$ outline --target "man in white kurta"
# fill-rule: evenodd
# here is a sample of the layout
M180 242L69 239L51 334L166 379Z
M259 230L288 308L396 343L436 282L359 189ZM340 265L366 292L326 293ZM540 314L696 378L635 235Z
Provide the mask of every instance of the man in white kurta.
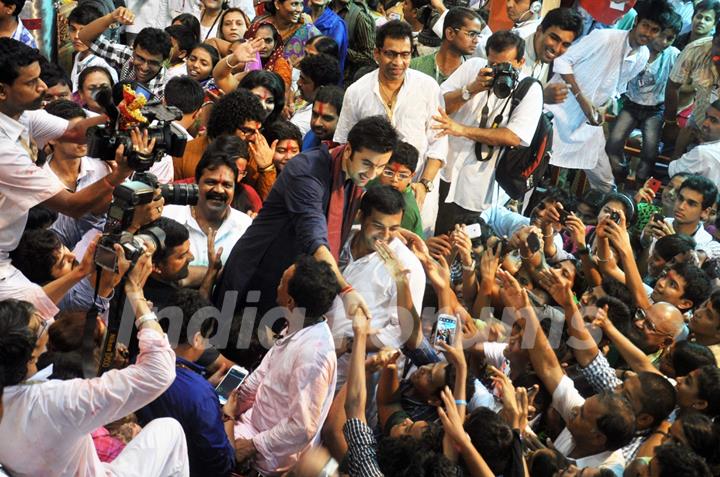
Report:
M418 148L419 158L416 174L417 188L424 188L427 194L424 201L418 200L421 211L422 222L426 227L426 234L431 232L437 213L437 172L447 156L448 139L440 136L432 129L432 117L444 103L440 88L435 79L419 71L409 69L412 44L412 30L405 22L391 21L379 28L378 35L384 34L383 47L374 49L379 68L356 81L346 91L334 138L336 143L346 143L349 131L360 119L379 114L388 118L397 131L400 139ZM390 93L399 84L398 89ZM382 96L389 94L392 98Z
M678 159L669 164L668 173L671 177L680 172L686 172L704 176L711 180L715 185L720 184L720 100L716 100L707 108L703 122L700 128L702 139L702 143L693 148Z
M649 50L645 45L655 38L663 26L653 21L638 16L636 26L630 31L605 29L593 31L569 48L567 53L553 62L555 75L550 83L567 82L572 92L563 103L546 106L554 115L554 135L552 165L565 168L585 170L592 188L609 192L614 186L614 180L608 156L605 152L605 139L602 126L602 114L597 109L614 97L626 91L628 82L642 71L649 58ZM585 113L579 101L584 103Z

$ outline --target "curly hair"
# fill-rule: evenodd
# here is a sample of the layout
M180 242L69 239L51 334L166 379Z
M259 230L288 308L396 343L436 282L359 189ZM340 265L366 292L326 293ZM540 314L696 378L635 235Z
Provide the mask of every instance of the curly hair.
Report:
M245 89L237 89L221 98L214 107L210 115L207 126L207 133L210 138L214 139L224 134L235 134L236 130L248 121L254 121L261 122L263 114L262 107L257 97Z

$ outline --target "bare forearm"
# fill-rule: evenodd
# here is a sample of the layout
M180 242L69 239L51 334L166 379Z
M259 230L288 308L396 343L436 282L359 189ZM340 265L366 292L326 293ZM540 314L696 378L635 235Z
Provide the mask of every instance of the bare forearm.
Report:
M83 278L83 276L73 272L72 272L50 282L43 286L43 290L48 297L56 304L60 302L63 297Z
M661 374L652 364L649 358L615 327L609 324L604 331L607 336L615 345L619 353L631 368L636 372L651 372L657 374Z
M574 355L578 363L582 367L587 367L595 358L599 350L595 342L587 329L577 306L573 300L564 306L565 319L569 336L574 338L578 342L576 346L571 346Z
M365 372L365 351L367 340L367 336L363 333L357 333L354 338L347 383L347 393L345 403L345 411L348 418L356 418L364 421L366 397Z
M627 252L621 251L620 256L625 272L625 282L633 296L637 305L641 308L645 309L649 308L651 304L648 298L635 260L632 254Z
M316 250L313 255L315 259L323 261L329 264L333 270L335 274L339 284L341 288L345 288L348 284L339 269L335 259L327 247L323 246L319 246Z
M443 167L443 163L440 159L428 158L423 171L421 178L426 179L432 182L436 178L438 171Z
M406 343L407 347L412 350L417 349L421 342L423 337L422 332L422 324L421 319L413 304L409 281L406 279L396 282L398 294L397 300L398 316L402 317L407 314L411 316L413 323L413 327L410 335Z
M59 140L83 144L87 142L87 130L92 127L105 123L108 118L104 115L101 115L92 117L80 119L72 119L68 128Z
M680 84L668 80L665 93L665 100L664 107L665 105L664 119L670 121L675 121L677 116L680 92Z
M89 45L92 43L115 22L111 13L99 18L84 26L78 33L78 37L85 45Z
M444 95L445 105L445 109L448 115L452 114L458 111L466 102L462 97L462 90L457 90L455 91L449 92Z
M214 68L212 73L215 81L219 88L228 93L236 89L238 83L232 72L233 68L239 65L239 63L231 67L228 62L232 62L234 58L233 53L220 60Z
M471 476L472 477L494 477L494 474L482 457L475 448L468 437L467 441L462 443L461 448L461 454Z
M491 146L505 146L516 147L521 144L520 138L508 128L481 128L463 125L461 136L476 142Z

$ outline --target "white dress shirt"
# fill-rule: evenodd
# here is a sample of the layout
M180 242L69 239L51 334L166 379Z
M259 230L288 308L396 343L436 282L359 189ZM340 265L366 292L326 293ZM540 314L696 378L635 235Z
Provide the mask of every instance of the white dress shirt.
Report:
M416 171L421 172L426 159L430 158L444 160L447 155L448 142L446 137L438 138L436 132L430 128L434 123L432 116L438 114L438 108L446 106L439 86L433 78L417 70L408 69L403 83L397 96L392 113L389 117L387 110L379 90L378 70L368 73L349 87L346 91L334 138L336 143L346 143L349 130L363 118L376 115L386 116L396 129L401 139L415 146L419 152L419 159Z
M709 179L715 184L720 184L720 141L715 141L698 145L686 153L678 159L670 163L668 169L668 173L670 177L680 172L687 172L694 174L701 175Z
M613 97L626 91L628 82L641 72L649 57L649 49L644 46L633 50L628 42L629 31L607 29L594 30L571 46L564 55L554 60L554 70L555 74L550 83L562 83L561 74L573 74L584 96L596 106L602 106ZM608 161L605 151L605 138L602 127L587 125L587 119L574 96L570 93L563 103L546 105L546 109L554 114L553 156L550 163L555 166L574 169L594 169L599 160Z
M501 205L507 196L495 182L496 162L503 147L494 147L492 156L486 161L478 161L475 152L475 142L465 137L451 137L449 143L448 160L442 172L442 180L451 183L446 202L453 202L466 209L481 212L493 205ZM532 141L543 107L543 92L539 84L535 83L531 86L523 99L511 114L509 114L511 97L501 99L487 91L476 94L451 115L452 119L461 124L473 127L480 127L482 109L487 104L489 111L486 127L490 127L494 119L502 112L502 119L497 127L507 128L518 136L522 146L527 147ZM473 81L481 69L487 65L487 60L479 58L471 58L463 63L441 86L444 94L460 89ZM485 146L483 150L487 153Z
M313 103L309 102L304 106L296 111L292 118L291 118L290 122L296 125L300 130L303 138L311 128L311 120Z
M202 230L193 215L191 206L169 205L164 207L162 215L173 219L185 226L190 235L190 250L194 257L191 266L208 266L207 236ZM228 215L216 232L215 247L216 253L222 246L223 250L221 257L222 262L225 263L236 242L245 232L253 221L247 214L230 207Z
M343 276L365 300L369 308L371 316L371 327L380 331L375 337L385 346L393 348L400 348L408 338L411 330L401 328L397 308L397 288L394 280L378 253L374 252L357 259L352 257L351 242L358 232L354 231L346 243L341 253L341 262L349 261L342 270ZM394 239L389 244L390 249L394 252L403 268L410 270L409 277L410 289L415 310L421 314L426 281L425 273L419 260L400 240ZM334 336L338 342L344 337L353 335L351 318L346 316L344 307L340 298L336 298L333 307L327 316Z
M27 221L29 209L58 194L64 187L55 177L42 168L36 166L30 156L30 138L33 138L40 149L48 141L63 135L69 125L68 121L49 114L43 110L25 111L17 121L0 112L0 300L10 298L29 300L38 308L44 318L49 319L57 312L57 308L38 285L33 284L10 264L9 252L16 248L20 240Z
M256 469L266 476L277 476L291 468L306 449L319 444L321 430L332 403L336 379L336 366L337 360L332 336L328 324L324 321L305 328L277 341L264 358L258 368L250 374L239 389L238 402L244 412L235 426L235 438L252 439L257 452L254 460Z
M128 415L157 398L168 388L175 378L175 355L168 342L167 337L154 330L144 329L138 333L140 352L136 364L121 370L112 370L95 379L54 380L38 383L27 383L5 387L2 397L4 411L0 424L0 432L5 437L0 444L0 460L13 476L42 476L46 477L65 476L91 476L118 475L107 471L106 465L100 462L91 437L91 432L100 427Z
M574 410L584 404L585 400L576 389L572 380L564 375L552 396L552 405L558 412L566 422L570 421L574 414ZM578 468L591 467L598 467L607 468L613 471L618 477L622 476L625 465L625 461L621 449L614 451L607 451L577 459L572 459ZM574 439L566 426L563 431L559 434L554 443L555 448L567 458L576 446Z
M524 38L525 44L525 62L521 71L523 75L533 77L539 80L544 86L547 82L550 67L550 63L543 63L537 56L534 45L536 32L534 29L531 34Z

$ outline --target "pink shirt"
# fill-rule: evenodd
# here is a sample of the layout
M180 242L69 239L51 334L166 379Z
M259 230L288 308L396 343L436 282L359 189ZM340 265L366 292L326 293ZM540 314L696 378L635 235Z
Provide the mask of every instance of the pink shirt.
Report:
M2 397L4 411L0 424L0 460L12 476L83 476L94 477L108 474L98 457L91 435L95 429L123 417L156 399L168 388L175 378L175 355L168 342L167 337L154 330L144 329L138 333L140 352L136 364L122 370L112 370L97 378L87 380L77 379L66 381L53 380L34 384L29 383L6 387Z
M235 428L235 438L252 439L258 452L255 458L255 465L260 472L270 476L279 475L294 465L303 451L319 442L320 432L332 402L336 381L336 368L337 362L332 335L326 321L298 331L276 342L257 369L249 376L240 388L240 404L245 411Z

